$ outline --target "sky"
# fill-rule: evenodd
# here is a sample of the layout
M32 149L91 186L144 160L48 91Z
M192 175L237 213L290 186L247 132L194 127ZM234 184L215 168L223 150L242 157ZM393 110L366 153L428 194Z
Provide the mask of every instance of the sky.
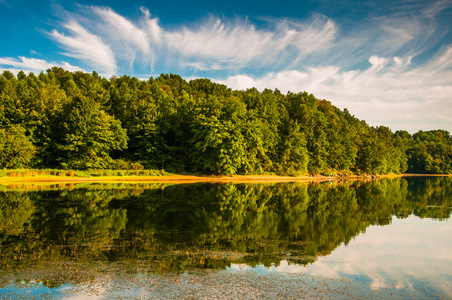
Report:
M105 77L127 75L144 79L164 73L178 74L187 80L198 78L207 78L239 90L255 87L259 89L279 89L282 93L307 91L319 99L325 99L341 109L347 108L351 114L373 126L388 126L392 131L403 130L414 133L420 130L442 129L452 131L452 0L372 0L368 1L340 0L283 0L179 1L98 0L94 1L43 0L0 0L0 72L8 70L16 74L20 70L37 74L53 66L60 66L70 71L95 71Z

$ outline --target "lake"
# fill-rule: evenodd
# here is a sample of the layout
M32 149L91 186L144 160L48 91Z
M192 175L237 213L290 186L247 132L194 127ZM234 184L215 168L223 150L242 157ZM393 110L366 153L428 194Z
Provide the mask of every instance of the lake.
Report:
M249 184L227 184L211 183L177 184L135 183L29 184L0 187L0 298L13 299L217 299L348 299L352 298L379 299L450 299L452 295L452 223L450 219L452 203L452 177L407 177L364 182L308 182Z

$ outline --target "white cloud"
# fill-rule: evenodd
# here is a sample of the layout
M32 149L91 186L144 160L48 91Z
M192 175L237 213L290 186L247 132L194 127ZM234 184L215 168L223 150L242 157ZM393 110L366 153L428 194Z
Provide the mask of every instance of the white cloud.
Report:
M200 60L204 62L208 62L220 60L229 62L221 65L226 69L249 66L255 64L262 66L271 66L275 68L285 67L289 65L298 65L306 56L319 54L319 49L329 49L336 34L336 26L331 20L322 16L316 16L313 21L306 24L301 22L289 21L284 19L272 20L267 23L273 27L269 29L258 29L247 19L237 18L233 21L212 16L208 20L193 28L184 27L178 30L164 32L164 39L169 50L183 58L192 61Z
M153 37L155 32L150 31L150 36L146 31L139 28L130 21L107 8L92 7L93 11L99 16L103 22L98 24L98 31L109 41L111 46L118 55L123 55L125 60L129 60L132 66L138 52L142 54L144 59L148 60L151 54L150 40L149 36Z
M433 62L429 65L429 70L434 72L437 71L451 71L452 69L452 45L448 45L450 46L444 47L440 50L438 55L434 58Z
M341 68L350 68L350 65L362 65L371 57L404 57L416 55L431 46L431 41L436 42L445 34L432 19L448 5L433 4L429 10L407 15L402 14L371 18L350 30L344 30L336 22L321 14L314 14L312 18L307 20L292 20L281 18L273 18L261 19L263 25L257 27L250 19L237 17L233 19L211 15L206 19L190 25L165 28L159 24L159 19L152 16L147 8L140 7L143 16L134 22L118 14L109 8L90 6L81 6L81 14L69 13L71 19L65 23L65 27L74 31L72 22L76 22L85 32L81 33L78 27L75 38L59 40L65 48L71 48L70 55L78 57L84 55L86 60L100 64L106 69L112 70L115 61L128 61L130 71L134 68L135 58L142 65L155 65L182 70L187 68L204 71L215 70L239 71L245 69L255 69L269 68L276 72L289 69L303 71L310 67L335 65ZM97 40L99 50L114 52L114 56L108 55L109 60L94 59L91 50L79 42L70 45L68 41L82 38ZM408 51L404 55L396 54L404 49ZM378 63L371 59L371 63ZM93 16L87 19L86 15Z
M149 36L151 45L155 47L155 46L160 44L162 41L162 30L160 26L158 24L159 19L157 18L151 18L151 15L148 9L144 7L140 7L141 12L145 15L144 21L145 25L145 29Z
M287 40L288 46L293 44L298 51L289 67L291 68L295 66L306 57L313 54L323 54L322 57L330 50L337 36L337 25L331 20L321 15L316 15L308 24L304 24L297 22L290 22L291 25L298 29L294 34L293 40ZM291 29L287 28L288 32Z
M373 64L372 65L372 69L376 71L377 71L381 70L387 61L387 59L381 58L375 55L369 58L369 63ZM399 59L400 61L400 58L396 58Z
M213 80L225 84L234 89L243 89L255 87L261 90L268 88L277 88L283 92L292 91L307 91L314 94L317 98L330 100L335 106L342 108L348 108L350 112L374 126L381 125L389 126L393 130L405 129L413 133L419 130L442 129L452 131L452 97L452 71L450 67L452 62L452 46L444 49L442 54L423 65L407 71L404 66L410 64L410 57L406 58L395 57L391 59L381 58L375 55L369 58L371 66L364 70L341 71L338 67L331 66L327 67L311 68L304 72L295 70L270 73L260 77L253 77L245 74L232 76L224 80Z
M4 66L0 70L8 70L16 74L21 70L27 73L32 72L39 72L44 71L54 66L58 66L70 71L74 71L83 70L81 67L73 66L66 62L48 62L42 59L28 58L21 56L20 55L19 59L9 58L0 58L0 66Z
M109 8L81 6L83 12L79 14L68 13L69 19L64 22L64 28L74 35L68 36L55 29L50 35L67 51L66 55L84 60L107 73L111 73L117 70L116 62L127 61L132 70L136 59L141 63L152 65L156 63L187 67L202 70L221 70L240 69L246 66L268 66L282 68L289 66L298 66L308 57L313 56L326 55L326 50L331 47L338 31L336 24L323 15L316 15L310 20L304 22L284 19L265 20L269 28L259 29L246 18L235 17L235 19L221 18L212 15L208 18L190 26L183 26L166 29L159 25L159 18L153 18L146 8L141 7L142 17L134 23Z
M28 58L21 56L19 58L20 60L15 59L11 58L0 58L0 65L5 65L13 67L20 68L38 70L43 70L47 68L50 68L52 65L44 60L40 59Z
M64 25L64 27L74 34L72 36L68 36L55 30L50 34L54 39L61 44L64 48L68 50L65 55L76 58L89 63L100 72L104 73L108 76L114 75L117 69L115 57L111 48L103 42L101 38L93 34L88 31L76 21L71 20Z
M259 33L254 26L246 21L242 21L238 19L233 23L226 23L216 17L211 17L208 21L193 29L185 27L180 30L164 33L168 49L177 50L181 55L191 57L196 56L211 59L234 59L242 61L247 61L261 54L263 50L262 46L267 43L272 39L272 33Z

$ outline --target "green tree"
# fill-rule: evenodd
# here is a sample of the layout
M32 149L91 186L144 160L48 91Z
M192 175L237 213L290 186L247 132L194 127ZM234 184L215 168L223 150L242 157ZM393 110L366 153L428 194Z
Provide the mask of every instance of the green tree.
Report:
M306 146L306 141L302 132L301 133L300 125L295 121L290 121L290 123L287 127L287 132L283 132L281 142L281 153L278 173L282 175L289 175L293 176L305 174L307 173L307 169L309 162L309 155Z
M278 128L281 123L279 114L278 103L282 95L278 91L264 90L261 94L257 89L253 88L245 91L236 92L235 96L246 105L247 111L243 134L246 142L246 165L243 172L248 173L253 173L272 172L278 169L278 148L280 140Z
M378 174L382 167L385 152L384 149L384 145L377 139L376 134L373 130L371 130L365 134L361 136L361 140L357 154L356 168L362 172L376 174Z
M409 172L419 173L442 174L448 174L452 173L452 138L447 130L433 130L431 131L419 131L413 135L414 145L407 151L409 155Z
M235 98L225 99L215 97L205 101L200 106L191 126L193 136L190 142L192 149L191 158L193 166L198 166L199 171L209 172L217 174L235 174L245 163L246 156L245 149L245 142L243 132L244 119L246 115L246 109L244 105Z
M126 130L121 127L121 122L109 115L100 108L100 104L91 99L81 96L75 98L65 106L60 117L58 131L55 138L59 155L57 159L64 168L84 169L93 168L108 168L112 160L109 154L115 150L124 150L127 146L127 139Z
M18 125L14 125L10 127L5 129L0 129L0 167L13 169L14 168L24 168L29 166L33 158L36 153L36 147L32 143L29 137L25 133L25 129Z

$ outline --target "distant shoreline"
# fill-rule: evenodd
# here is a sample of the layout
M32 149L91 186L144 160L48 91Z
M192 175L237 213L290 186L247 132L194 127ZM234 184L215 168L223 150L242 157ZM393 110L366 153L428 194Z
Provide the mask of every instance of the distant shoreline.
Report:
M382 175L346 176L324 176L320 175L312 176L299 176L295 177L270 175L236 175L226 176L204 175L177 175L155 176L105 176L99 177L89 176L85 177L65 176L36 176L0 177L0 185L4 184L23 183L62 183L101 182L144 182L167 183L200 183L204 182L217 183L261 183L294 182L302 182L311 181L320 182L324 181L375 180L382 178L411 177L450 177L452 174L393 174L389 175Z

